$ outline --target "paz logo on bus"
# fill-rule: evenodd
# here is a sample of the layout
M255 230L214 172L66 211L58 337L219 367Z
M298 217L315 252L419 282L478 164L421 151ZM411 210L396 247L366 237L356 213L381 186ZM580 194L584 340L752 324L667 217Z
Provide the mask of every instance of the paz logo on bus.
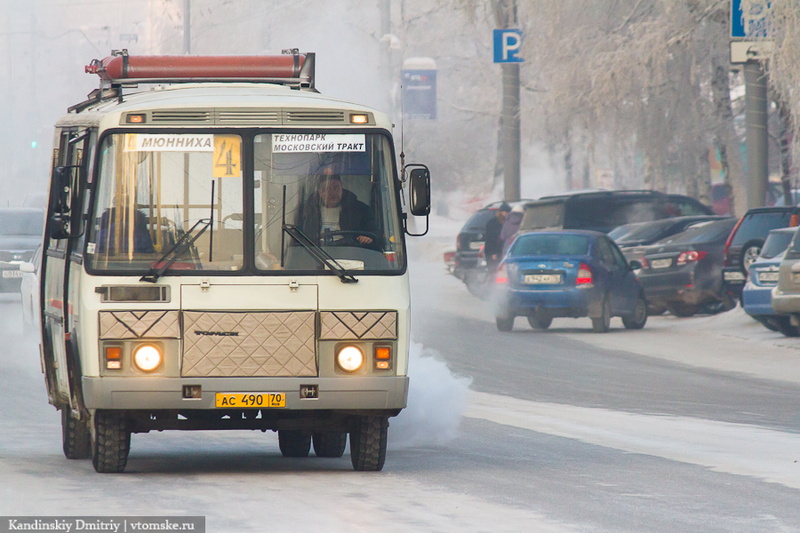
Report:
M214 331L198 330L194 330L195 335L208 336L220 336L224 337L231 336L239 336L239 332L231 331Z

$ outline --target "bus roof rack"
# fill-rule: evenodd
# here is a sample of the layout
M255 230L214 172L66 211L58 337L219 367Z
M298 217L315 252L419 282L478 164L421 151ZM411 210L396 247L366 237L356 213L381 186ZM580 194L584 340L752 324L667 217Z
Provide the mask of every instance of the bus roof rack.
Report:
M315 91L315 53L300 53L298 49L284 49L282 55L258 56L129 56L127 49L112 51L111 55L101 60L95 58L85 68L85 73L96 74L100 77L100 89L91 92L88 100L71 107L69 111L80 111L98 101L109 98L122 98L122 88L132 88L142 84L167 84L209 82L240 82L277 84L299 89Z

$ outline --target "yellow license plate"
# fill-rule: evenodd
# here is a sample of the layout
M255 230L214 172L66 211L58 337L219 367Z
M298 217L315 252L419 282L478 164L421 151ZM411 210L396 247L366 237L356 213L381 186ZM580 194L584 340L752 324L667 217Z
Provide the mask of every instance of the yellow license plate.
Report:
M216 393L215 398L215 407L220 408L281 408L286 406L286 393L265 393Z

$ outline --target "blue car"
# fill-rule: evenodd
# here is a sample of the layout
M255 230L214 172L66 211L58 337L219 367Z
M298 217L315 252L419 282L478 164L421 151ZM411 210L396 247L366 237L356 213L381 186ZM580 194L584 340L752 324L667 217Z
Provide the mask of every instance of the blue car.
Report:
M612 316L621 316L626 329L639 329L645 326L648 315L644 291L632 269L615 243L604 233L580 230L538 231L520 234L515 238L495 275L495 317L498 330L511 332L516 316L525 316L533 329L548 329L554 317L591 317L594 332L608 332Z
M762 248L759 257L749 266L748 277L742 292L742 304L745 312L768 329L779 332L789 337L795 337L800 335L798 328L792 325L788 315L780 315L775 312L772 306L772 291L778 282L779 265L787 248L797 231L797 227L770 230Z

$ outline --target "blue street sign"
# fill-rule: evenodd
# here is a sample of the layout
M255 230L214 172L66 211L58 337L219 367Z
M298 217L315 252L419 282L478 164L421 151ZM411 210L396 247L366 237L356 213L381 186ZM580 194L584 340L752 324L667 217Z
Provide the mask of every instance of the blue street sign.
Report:
M525 61L519 55L522 44L522 31L518 29L493 29L494 51L494 63L512 63Z
M403 112L408 118L432 120L436 119L436 69L403 69L402 71L402 88Z
M769 0L731 0L731 38L764 38L768 37L769 15L769 10L770 4Z

